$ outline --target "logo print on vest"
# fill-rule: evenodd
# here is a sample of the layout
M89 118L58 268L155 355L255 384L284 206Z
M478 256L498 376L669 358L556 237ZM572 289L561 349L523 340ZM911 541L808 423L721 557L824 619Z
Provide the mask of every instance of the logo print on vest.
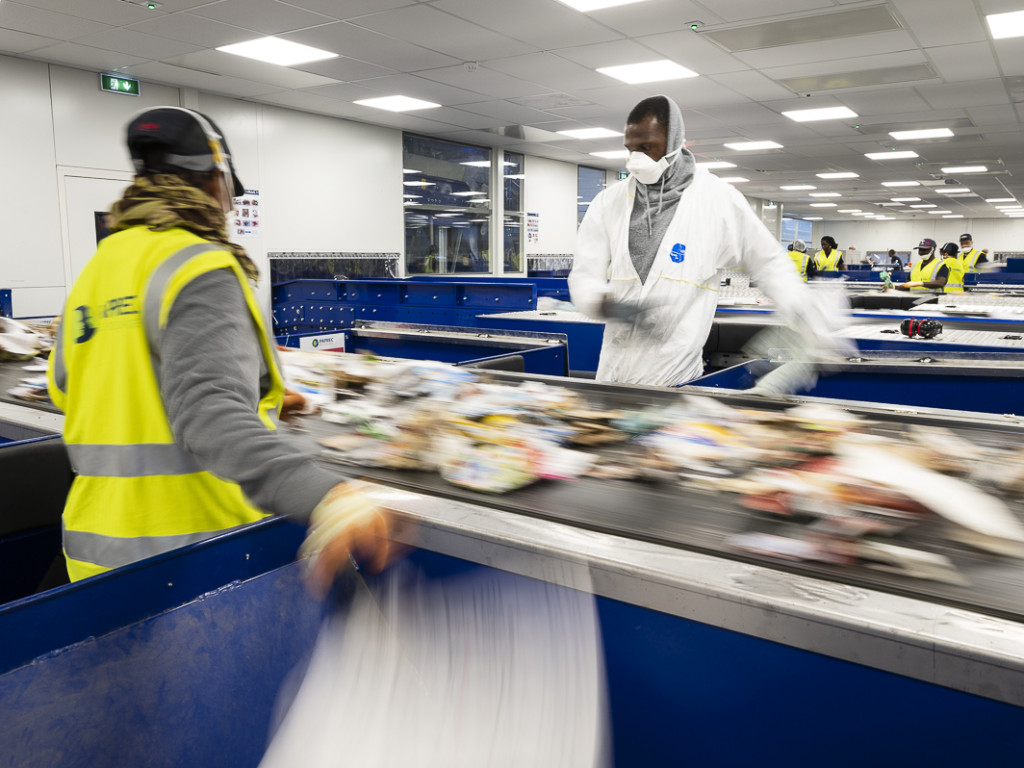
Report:
M681 263L685 260L686 252L686 248L685 244L677 243L672 248L670 252L670 258L675 263Z

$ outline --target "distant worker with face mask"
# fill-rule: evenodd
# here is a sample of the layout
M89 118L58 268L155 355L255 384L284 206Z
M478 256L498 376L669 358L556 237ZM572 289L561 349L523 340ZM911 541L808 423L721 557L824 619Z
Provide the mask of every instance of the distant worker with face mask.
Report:
M796 239L789 246L789 255L793 262L802 280L805 282L816 275L817 271L813 261L807 251L807 245L801 239Z
M817 272L837 272L845 269L845 265L843 261L843 252L837 249L837 241L831 236L827 235L821 238L821 250L816 253L814 261Z
M804 286L781 244L760 221L742 195L730 185L697 165L685 145L683 118L679 107L666 96L654 96L638 103L626 120L624 143L630 153L626 166L631 176L603 191L592 201L579 229L569 286L573 302L580 312L606 323L597 377L600 381L673 386L690 381L703 373L702 351L715 317L721 270L733 269L745 271L775 303L781 319L799 332L806 354L833 349L830 332L842 319L820 308L808 287Z
M942 258L936 257L935 252L937 245L932 238L924 238L918 244L918 259L914 262L911 272L909 281L893 286L898 290L907 290L918 292L944 289L949 280L950 270ZM960 281L961 290L963 281L961 272Z

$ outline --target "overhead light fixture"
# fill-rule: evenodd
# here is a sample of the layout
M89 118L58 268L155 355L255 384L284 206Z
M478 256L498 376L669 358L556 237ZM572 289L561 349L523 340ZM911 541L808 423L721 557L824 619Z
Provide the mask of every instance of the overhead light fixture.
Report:
M1017 199L1013 198L992 198L990 199L986 199L985 202L992 203L1015 203Z
M920 204L914 205L909 206L910 208L919 209L937 208L937 206L933 204Z
M403 167L403 174L418 174L423 173L419 170L411 169L404 169Z
M615 131L608 129L596 127L596 128L577 129L558 131L557 133L571 138L582 139L609 138L623 135L622 132Z
M841 213L856 214L862 213L862 209L839 209L837 212Z
M789 111L785 111L780 114L797 122L808 122L850 118L854 118L859 115L846 107L832 107L830 108L824 108Z
M898 202L880 202L875 204L884 207L895 207L904 206L904 203Z
M953 212L950 210L935 210L931 211L928 211L928 214L933 215L938 215L949 214Z
M823 220L822 217L804 217L803 220L808 221L819 221Z
M838 205L834 203L811 203L810 207L820 208L829 207L835 208Z
M915 151L890 151L888 152L866 153L864 156L869 159L876 160L885 160L908 159L915 158L919 156Z
M815 190L817 187L813 185L785 185L783 186L779 186L780 190L789 191Z
M728 143L723 146L738 151L751 151L771 149L780 149L784 146L773 141L752 141L748 142Z
M742 183L749 182L749 179L742 177L735 176L737 177L721 177L721 181L729 183Z
M974 194L970 189L962 188L938 188L934 190L938 194L945 194L949 195L956 194Z
M623 159L629 156L628 150L617 150L594 152L589 153L590 155L608 159Z
M525 179L525 173L519 173L517 174L505 174L503 179L510 180L508 179L520 180Z
M711 161L707 162L697 162L695 166L710 170L732 168L737 167L736 164L725 161Z
M954 136L953 132L947 128L940 128L936 129L927 129L889 132L889 135L897 140L909 140L950 137Z
M917 202L922 199L919 197L902 197L898 198L889 198L893 202Z
M998 209L1003 211L1008 210L1019 209L1023 207L1018 204L1014 203L1015 204L1006 204L994 206Z
M882 186L889 187L901 187L920 186L920 183L916 181L892 181L888 182L882 182Z
M338 54L271 36L223 46L215 49L219 51L281 66L290 66L335 58Z
M839 193L831 192L824 192L820 193L809 193L809 197L816 198L833 198L843 196Z
M944 173L948 173L952 174L957 173L983 173L988 171L987 167L983 165L974 165L970 166L963 166L945 167L940 170Z
M1024 36L1024 11L1014 11L1005 13L989 14L985 16L988 23L993 39L1003 39Z
M435 186L436 184L432 182L422 181L404 181L403 184L405 186L413 186L422 187Z
M587 13L598 10L641 2L646 0L560 0L558 1L574 9L583 13Z
M669 60L656 60L625 65L597 68L597 72L630 84L647 83L695 77L699 76L697 73Z
M416 110L438 108L440 104L401 95L388 96L354 101L353 104L394 112L403 112Z
M479 196L485 196L488 194L483 192L477 191L458 191L456 192L451 192L452 196L462 197Z
M952 214L948 215L943 215L943 217L941 218L948 219L960 219L965 217L961 214Z
M414 199L423 197L420 195L409 194L405 194L404 193L403 198L410 199Z
M860 174L852 172L831 172L829 173L819 173L815 175L819 178L826 179L839 179L858 178Z

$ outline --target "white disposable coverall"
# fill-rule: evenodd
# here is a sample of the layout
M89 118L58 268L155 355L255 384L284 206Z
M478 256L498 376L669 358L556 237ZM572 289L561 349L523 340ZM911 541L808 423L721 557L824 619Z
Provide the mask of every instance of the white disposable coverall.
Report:
M640 282L628 250L629 226L636 182L632 176L603 191L591 203L578 231L573 269L568 280L572 301L581 313L603 320L600 309L605 295L616 301L638 302L650 308L643 324L607 320L596 379L633 384L676 386L696 378L703 373L702 351L715 316L720 269L743 270L775 303L780 320L797 328L809 346L827 347L835 322L817 308L810 291L794 272L788 253L757 218L742 194L704 169L697 168L692 182L684 191L645 283Z

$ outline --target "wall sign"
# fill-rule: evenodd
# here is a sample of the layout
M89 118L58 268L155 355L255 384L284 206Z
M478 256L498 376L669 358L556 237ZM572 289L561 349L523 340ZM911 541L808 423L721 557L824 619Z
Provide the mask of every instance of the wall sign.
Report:
M123 76L100 73L100 86L102 91L122 94L136 96L140 95L140 81Z

